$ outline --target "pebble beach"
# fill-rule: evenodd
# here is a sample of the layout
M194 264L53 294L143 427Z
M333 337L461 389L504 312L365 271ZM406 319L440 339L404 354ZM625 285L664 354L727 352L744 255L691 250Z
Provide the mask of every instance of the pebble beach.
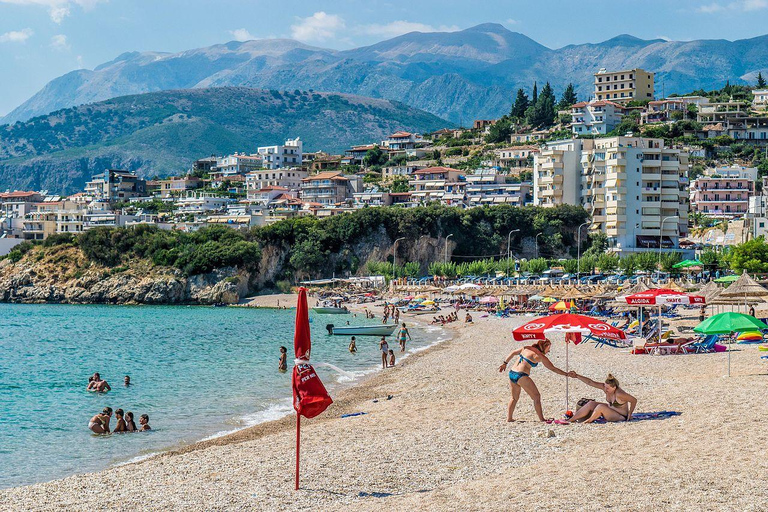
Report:
M531 317L501 319L474 313L475 324L449 324L450 340L417 353L334 396L335 403L318 418L303 421L301 490L293 491L295 415L94 474L84 474L46 483L0 491L4 510L84 510L88 509L171 510L479 510L521 509L532 510L765 510L768 505L768 488L760 482L768 467L768 434L763 426L768 365L754 346L734 345L731 357L731 377L727 377L727 357L724 353L659 356L631 355L627 349L597 348L590 342L569 349L571 369L601 382L610 371L638 401L637 412L676 411L682 414L668 419L597 425L550 425L537 422L532 402L523 394L512 424L505 419L509 390L507 374L498 372L499 363L518 343L511 340L510 331ZM539 367L531 374L542 395L545 417L559 417L565 412L565 378ZM580 397L605 399L598 390L570 379L571 408ZM550 360L565 369L565 343L555 337Z

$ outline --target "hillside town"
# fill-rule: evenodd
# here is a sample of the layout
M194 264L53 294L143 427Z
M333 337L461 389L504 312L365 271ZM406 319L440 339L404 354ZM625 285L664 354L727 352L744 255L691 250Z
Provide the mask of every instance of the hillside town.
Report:
M653 72L640 69L612 71L601 69L594 74L594 93L588 101L577 101L571 87L556 108L549 83L530 99L521 89L513 107L521 114L496 120L475 120L471 128L445 128L425 135L400 130L383 139L352 146L342 154L305 151L299 138L241 153L199 158L184 175L145 179L128 170L107 169L91 178L82 191L66 197L51 191L7 191L0 194L0 255L24 240L42 240L57 233L77 233L103 226L157 225L161 229L192 231L211 224L243 228L266 225L288 218L307 215L326 217L366 207L396 206L405 208L435 203L464 208L504 204L520 207L535 206L582 205L590 214L589 232L605 234L611 252L622 254L647 251L678 251L701 245L730 245L766 234L766 179L749 158L740 158L732 151L732 144L749 144L751 156L768 152L768 88L760 75L757 88L740 87L724 102L699 94L658 98ZM543 96L551 97L549 123L525 123L523 112L536 112ZM752 96L744 100L745 88Z

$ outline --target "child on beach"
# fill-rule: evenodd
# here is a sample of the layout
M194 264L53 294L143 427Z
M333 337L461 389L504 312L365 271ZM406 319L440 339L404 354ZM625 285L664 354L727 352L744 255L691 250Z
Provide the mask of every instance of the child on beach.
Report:
M278 369L281 373L287 371L287 348L283 346L281 346L279 350L280 350L279 366Z
M134 416L132 412L129 411L125 413L125 417L126 431L129 432L134 432L138 431L138 430L134 421Z
M390 349L388 352L389 356L389 367L394 367L395 365L395 356L394 351Z
M147 431L151 430L151 428L148 422L149 422L149 418L147 414L141 414L139 422L141 426L142 427L138 430L141 431Z
M406 342L407 340L411 340L411 337L405 323L402 323L402 326L398 334L398 340L401 348L401 352L405 352Z
M350 353L355 353L357 352L356 345L356 337L354 336L352 336L349 346L349 349Z
M389 351L388 342L387 344L386 338L382 335L380 342L380 348L382 355L381 354L382 360L382 368L386 368L387 366L387 358Z

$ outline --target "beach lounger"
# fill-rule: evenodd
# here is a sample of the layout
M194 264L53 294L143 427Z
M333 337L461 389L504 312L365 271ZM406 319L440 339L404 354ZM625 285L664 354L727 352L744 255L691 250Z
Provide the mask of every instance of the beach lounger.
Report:
M708 335L700 341L691 343L686 345L686 349L695 353L708 353L715 352L715 345L721 336L717 335Z

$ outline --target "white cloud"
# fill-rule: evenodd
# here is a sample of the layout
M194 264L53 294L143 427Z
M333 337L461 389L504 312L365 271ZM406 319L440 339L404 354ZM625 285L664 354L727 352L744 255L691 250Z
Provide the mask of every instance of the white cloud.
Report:
M768 8L768 0L736 0L726 4L722 4L715 2L697 7L697 11L702 13L709 14L725 11L735 11L748 12L762 10Z
M339 16L319 11L308 17L304 18L297 18L297 23L291 26L291 34L294 39L305 41L323 41L334 38L338 32L345 28L345 21Z
M520 23L519 21L511 18L510 18L505 21L505 23L508 25L516 25Z
M10 31L0 35L0 43L12 42L13 43L24 43L28 39L34 34L33 30L29 28L27 28L17 31Z
M51 20L58 24L62 22L64 18L70 15L72 5L76 5L86 10L92 8L98 3L105 0L0 0L0 3L28 6L33 6L44 7L48 9Z
M67 36L63 34L59 34L52 36L50 45L53 49L61 51L65 51L71 48L68 42Z
M77 64L78 69L82 69L84 68L83 59L82 55L78 55L76 58Z
M443 26L435 27L431 25L403 20L399 20L384 24L372 24L360 26L355 30L357 33L371 35L387 37L393 37L412 32L450 32L460 30L458 26Z
M258 39L257 37L251 34L246 28L241 28L230 31L230 34L234 37L236 41L240 41L241 42L245 41Z

